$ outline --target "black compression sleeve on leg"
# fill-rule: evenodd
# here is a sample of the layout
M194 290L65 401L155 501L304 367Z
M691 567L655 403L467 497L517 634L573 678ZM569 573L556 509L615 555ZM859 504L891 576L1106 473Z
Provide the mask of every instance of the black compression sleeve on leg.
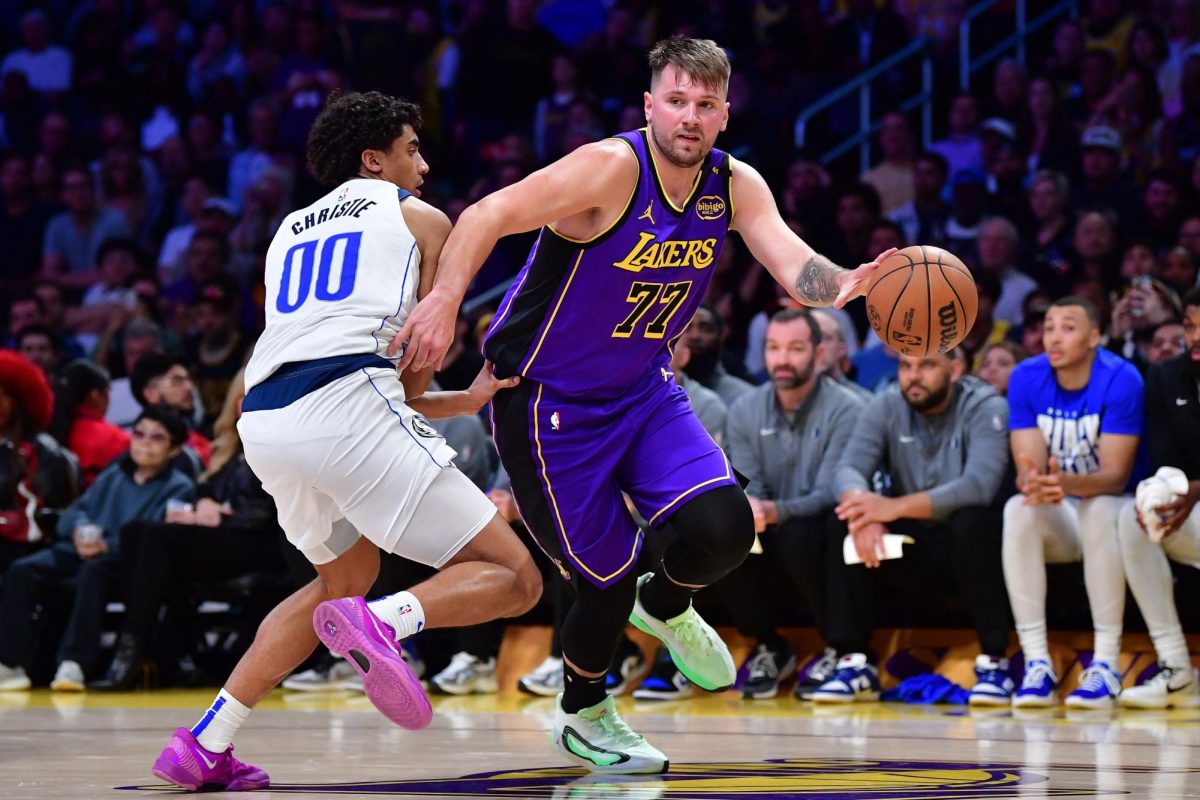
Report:
M666 572L674 582L694 586L708 586L728 574L745 560L754 541L754 522L749 503L743 491L737 486L726 486L703 493L683 505L669 519L668 523L678 534L665 551L662 563Z

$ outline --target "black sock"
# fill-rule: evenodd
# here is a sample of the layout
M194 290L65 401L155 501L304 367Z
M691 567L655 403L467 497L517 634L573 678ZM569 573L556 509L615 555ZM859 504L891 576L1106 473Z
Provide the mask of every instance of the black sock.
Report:
M664 621L678 616L686 611L690 605L695 590L676 584L667 577L664 572L659 571L642 585L639 596L642 606L651 616Z
M562 703L563 712L573 715L583 709L591 707L603 702L607 695L606 688L607 674L595 678L582 675L568 663L564 660L564 675L565 679Z

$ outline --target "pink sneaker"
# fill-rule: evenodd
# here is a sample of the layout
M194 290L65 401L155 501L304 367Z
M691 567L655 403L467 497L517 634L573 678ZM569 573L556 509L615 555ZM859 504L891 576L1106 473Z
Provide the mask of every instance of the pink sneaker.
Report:
M344 657L361 676L366 695L383 715L401 727L414 730L427 726L432 721L432 709L418 678L402 657L395 639L395 630L373 613L362 597L349 597L323 602L316 608L313 619L315 631L324 644L335 654Z
M154 775L175 785L191 791L248 791L268 788L271 784L266 771L239 761L232 754L234 749L231 744L223 753L215 754L202 748L188 728L179 728L171 738L151 769Z

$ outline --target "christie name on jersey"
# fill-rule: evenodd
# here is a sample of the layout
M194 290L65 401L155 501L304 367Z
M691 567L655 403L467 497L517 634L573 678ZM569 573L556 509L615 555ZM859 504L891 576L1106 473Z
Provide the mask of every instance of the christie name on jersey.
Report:
M346 216L352 216L357 219L361 213L377 203L362 197L354 200L336 204L305 215L302 220L298 220L291 225L291 229L294 234L299 234L308 229L330 220Z

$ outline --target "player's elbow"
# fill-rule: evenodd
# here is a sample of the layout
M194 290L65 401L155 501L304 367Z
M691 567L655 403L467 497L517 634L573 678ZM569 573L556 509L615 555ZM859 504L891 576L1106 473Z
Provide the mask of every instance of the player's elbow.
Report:
M511 217L504 208L505 203L493 195L488 195L465 209L459 217L456 226L485 235L489 238L497 239L506 234L505 225L505 217Z

